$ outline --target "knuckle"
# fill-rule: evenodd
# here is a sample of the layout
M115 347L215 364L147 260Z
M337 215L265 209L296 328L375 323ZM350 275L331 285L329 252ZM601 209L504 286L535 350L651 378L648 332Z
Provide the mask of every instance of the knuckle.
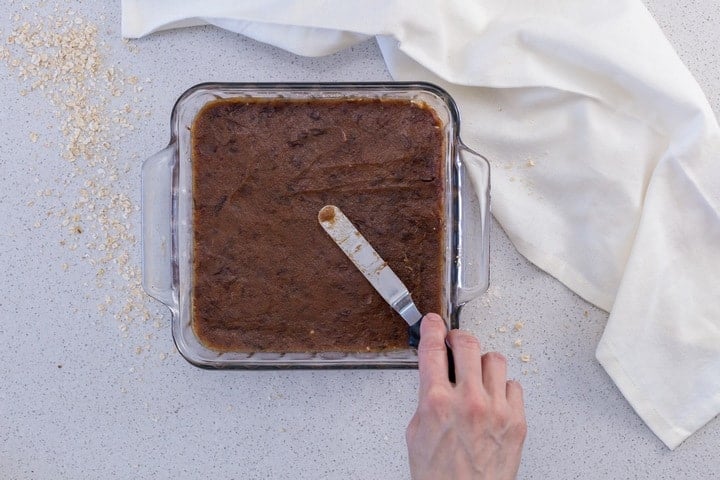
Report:
M512 422L511 411L510 413L509 409L501 406L495 406L492 411L492 420L493 424L497 429L502 430L507 430L511 428Z
M450 392L443 388L432 388L428 390L419 403L418 410L420 414L444 417L448 415L451 408L450 402L451 404Z
M509 432L511 436L517 440L522 441L526 438L527 432L527 424L524 418L520 418L510 424Z
M418 346L418 353L429 352L443 350L445 349L444 339L440 338L425 336L427 337L422 337L420 342Z
M456 348L480 349L480 344L478 339L472 334L468 332L461 330L454 330L450 332L451 338L450 340L453 347Z
M481 395L472 395L465 398L463 406L464 414L471 420L476 421L480 419L483 419L488 416L490 408L487 399Z

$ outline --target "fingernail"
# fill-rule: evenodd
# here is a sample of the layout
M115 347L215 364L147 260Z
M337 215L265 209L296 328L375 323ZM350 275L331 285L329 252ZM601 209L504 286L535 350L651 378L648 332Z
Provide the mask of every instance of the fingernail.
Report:
M439 322L443 322L444 323L442 319L438 314L434 313L429 313L424 316L423 321L435 322L435 323Z

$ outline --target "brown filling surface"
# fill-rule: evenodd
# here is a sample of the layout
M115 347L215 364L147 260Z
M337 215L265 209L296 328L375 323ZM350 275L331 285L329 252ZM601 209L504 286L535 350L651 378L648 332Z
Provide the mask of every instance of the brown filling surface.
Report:
M318 224L318 212L325 204L337 205L403 281L422 312L441 311L443 285L444 145L439 121L430 109L402 100L263 100L225 99L208 103L198 114L192 126L194 252L193 329L202 343L213 350L247 352L378 351L407 348L407 324L390 308Z

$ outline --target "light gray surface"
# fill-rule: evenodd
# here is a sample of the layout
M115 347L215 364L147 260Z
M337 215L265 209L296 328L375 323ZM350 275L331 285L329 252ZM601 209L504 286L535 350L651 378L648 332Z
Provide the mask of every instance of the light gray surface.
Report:
M416 371L216 372L194 369L173 351L167 310L148 300L149 321L121 313L136 276L125 279L111 260L104 272L91 262L101 254L85 245L93 234L103 235L97 221L71 218L88 176L139 204L140 161L165 146L168 139L168 116L176 97L193 84L209 80L252 81L389 80L376 45L371 41L324 59L301 58L211 27L161 33L126 45L119 38L119 4L103 9L100 2L71 2L81 15L99 25L105 69L113 67L139 79L142 90L126 85L117 105L129 102L141 118L130 115L135 130L114 127L111 143L121 154L108 159L126 171L115 182L83 163L84 173L73 176L75 166L59 155L66 141L57 130L59 110L40 92L18 95L29 84L18 79L16 66L0 63L2 133L0 137L0 265L2 269L0 318L0 477L10 479L138 478L357 478L408 479L403 430L414 409L417 383ZM720 423L717 418L673 452L668 451L637 417L593 357L607 317L519 256L496 223L492 232L492 291L465 311L464 326L510 357L510 374L524 382L530 431L519 479L590 478L707 479L720 477ZM720 9L716 2L693 2L686 8L664 0L652 0L651 10L713 103L716 112L720 111L717 40L720 35ZM25 18L31 21L35 9L23 10L21 1L0 5L2 40ZM139 242L124 240L114 254L129 253L129 264L139 265ZM139 214L133 210L125 223L139 237ZM524 322L521 331L512 331L515 322ZM512 345L516 338L524 340L521 349ZM519 360L521 354L531 355L529 363ZM70 231L78 223L83 233Z

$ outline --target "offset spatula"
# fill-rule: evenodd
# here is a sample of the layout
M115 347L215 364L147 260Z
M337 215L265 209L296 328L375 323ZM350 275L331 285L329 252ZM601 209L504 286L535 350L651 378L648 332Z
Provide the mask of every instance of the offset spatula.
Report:
M409 343L411 347L418 347L420 336L420 324L423 316L415 305L407 288L387 264L360 233L339 208L333 205L328 205L319 210L318 221L328 234L348 257L383 298L409 325ZM454 368L451 352L448 347L449 372L450 380L454 382Z

